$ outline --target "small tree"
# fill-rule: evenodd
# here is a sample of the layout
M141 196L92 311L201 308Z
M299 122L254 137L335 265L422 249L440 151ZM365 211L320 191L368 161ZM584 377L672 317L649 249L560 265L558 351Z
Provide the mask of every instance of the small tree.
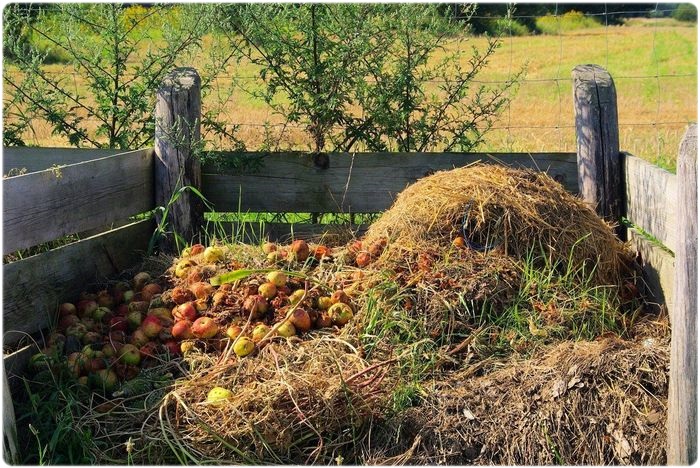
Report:
M489 38L484 51L471 47L465 64L463 50L446 52L449 40L464 34L458 25L447 20L435 5L304 4L300 5L242 5L228 8L222 28L241 55L259 67L259 76L265 85L263 89L247 88L250 93L263 99L289 124L302 125L310 137L313 151L350 151L359 147L370 150L424 151L431 149L469 150L479 144L497 114L508 101L519 74L510 77L499 86L474 86L475 80L500 45L500 38Z
M49 123L53 134L65 137L69 145L128 149L145 146L153 140L154 123L153 119L154 93L164 77L172 68L190 62L193 54L201 51L201 40L208 31L215 9L204 5L153 6L149 8L116 4L61 4L37 10L28 10L17 3L5 7L5 44L11 60L5 67L4 80L10 98L4 105L5 125L4 144L24 145L23 135L39 119ZM212 77L225 68L234 54L220 43L207 49L212 53L203 67L203 89L207 89ZM67 63L60 71L52 72L44 65L48 56L57 52ZM203 117L202 124L219 133L225 130L214 121L210 112Z

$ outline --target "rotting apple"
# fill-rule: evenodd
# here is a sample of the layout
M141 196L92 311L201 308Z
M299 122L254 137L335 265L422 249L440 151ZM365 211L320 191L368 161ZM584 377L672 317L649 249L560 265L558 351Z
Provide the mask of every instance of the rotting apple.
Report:
M290 251L293 259L300 262L304 262L308 258L310 251L308 244L302 239L297 240L293 241L290 247Z
M293 311L292 315L289 320L300 333L303 333L311 329L312 322L308 313L305 309L298 308Z
M330 308L328 312L332 319L335 325L342 326L348 323L353 316L353 312L351 307L347 304L340 302L335 304Z

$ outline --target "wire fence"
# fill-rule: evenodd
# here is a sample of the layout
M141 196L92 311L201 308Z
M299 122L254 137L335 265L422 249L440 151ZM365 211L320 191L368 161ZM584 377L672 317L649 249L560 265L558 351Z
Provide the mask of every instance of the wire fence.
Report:
M598 63L610 71L617 87L621 148L672 168L679 142L688 123L697 119L697 32L695 23L685 23L669 18L675 10L650 3L648 9L627 10L604 7L604 12L587 12L572 18L569 4L554 4L554 12L545 16L557 26L546 34L524 33L516 26L521 22L538 23L544 15L518 14L496 16L478 14L462 16L459 5L454 5L453 19L464 22L485 21L507 21L508 26L499 49L486 69L471 81L477 86L498 86L506 84L509 76L525 66L526 75L518 81L518 88L505 108L492 124L479 127L489 130L480 149L488 151L574 151L575 147L571 69L581 63ZM273 133L278 144L285 141L288 147L304 145L309 125L304 122L292 122L253 100L250 89L264 85L262 77L249 67L237 66L210 77L210 91L203 101L204 109L218 112L218 119L250 150L256 149ZM49 67L44 73L73 83L77 90L84 77L79 71ZM455 39L453 46L456 50L471 43L479 44L479 36L467 36ZM96 126L105 122L85 115L83 124ZM437 86L451 80L425 79L424 85ZM228 85L234 86L229 94L219 91ZM129 79L138 77L137 73L123 75ZM580 27L570 24L576 19L581 23ZM225 149L227 141L217 141ZM217 92L225 96L215 99ZM343 126L334 126L339 132Z

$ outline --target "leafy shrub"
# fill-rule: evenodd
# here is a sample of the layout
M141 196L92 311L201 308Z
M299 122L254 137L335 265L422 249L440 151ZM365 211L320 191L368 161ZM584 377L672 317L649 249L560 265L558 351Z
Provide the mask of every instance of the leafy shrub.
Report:
M536 29L543 34L555 35L566 32L589 28L599 27L600 23L596 17L587 17L584 13L573 10L557 16L550 14L536 18Z
M501 17L499 18L490 19L486 20L486 30L490 35L516 36L525 36L530 34L528 27L517 20L510 18Z
M679 21L687 22L691 22L693 23L697 22L697 8L692 4L688 3L684 3L679 5L672 13L673 18Z

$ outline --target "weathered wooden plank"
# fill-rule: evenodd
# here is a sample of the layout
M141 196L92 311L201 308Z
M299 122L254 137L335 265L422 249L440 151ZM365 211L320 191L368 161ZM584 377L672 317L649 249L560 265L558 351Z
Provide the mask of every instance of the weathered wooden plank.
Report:
M58 304L68 300L72 300L91 283L96 283L135 265L142 257L154 228L152 220L145 220L59 248L12 263L3 266L3 294L4 306L3 315L4 345L12 345L28 333L33 333L48 326Z
M167 221L171 231L181 236L188 242L198 236L204 219L204 208L202 200L189 190L181 193L177 200L172 197L181 187L189 186L201 191L201 172L200 163L193 150L199 144L200 136L201 106L201 79L194 68L177 68L166 76L157 92L155 112L156 125L155 134L155 196L156 206L168 206ZM175 251L175 239L169 235L163 237L160 247L168 251Z
M125 219L129 216L154 209L153 182L153 150L145 149L63 167L57 170L49 170L3 179L4 211L4 233L3 250L4 254L52 240L68 234L84 231Z
M330 154L324 164L318 164L318 160L307 154L291 153L249 153L238 157L259 158L261 166L256 172L250 171L236 175L207 166L203 167L203 183L204 195L214 206L217 211L268 212L378 212L388 208L398 193L419 178L439 170L447 170L481 161L485 163L500 163L515 167L530 168L544 171L563 184L567 190L577 193L578 189L576 158L574 153L362 153L349 154L345 153Z
M48 148L26 147L3 147L2 154L3 174L7 175L9 171L13 169L18 171L24 169L29 173L48 169L55 165L63 166L106 157L117 154L125 153L127 151L112 149L72 148Z
M633 230L628 230L628 237L631 247L636 251L641 262L644 278L645 291L643 291L645 298L649 301L661 305L666 305L672 303L673 299L674 257L673 255L654 242L648 240Z
M620 157L617 103L615 86L612 78L606 70L597 65L579 65L572 70L576 132L577 138L578 170L579 189L582 197L594 207L599 215L609 221L618 223L623 213L623 204L622 175ZM620 224L617 230L619 236L625 236L625 228Z
M8 375L5 370L3 373L3 460L9 464L19 464L19 453L20 449L17 438L16 421L11 389L8 380Z
M677 176L670 173L646 161L628 154L623 154L626 200L626 216L629 220L655 237L672 251L676 251L677 241L677 211L678 207L677 190Z
M331 246L343 244L353 238L363 235L367 231L368 225L334 224L294 223L225 222L225 223L210 224L206 225L207 232L220 238L232 239L250 244L257 244L269 240L275 242L286 243L296 239L300 239L316 241L321 241Z
M697 446L698 440L697 421L697 398L698 350L697 341L698 287L698 260L697 243L698 239L697 136L697 125L692 125L686 132L680 146L678 161L678 190L677 197L678 221L674 286L674 300L670 306L671 329L671 358L668 403L668 440L667 461L669 465L693 465L697 460Z

